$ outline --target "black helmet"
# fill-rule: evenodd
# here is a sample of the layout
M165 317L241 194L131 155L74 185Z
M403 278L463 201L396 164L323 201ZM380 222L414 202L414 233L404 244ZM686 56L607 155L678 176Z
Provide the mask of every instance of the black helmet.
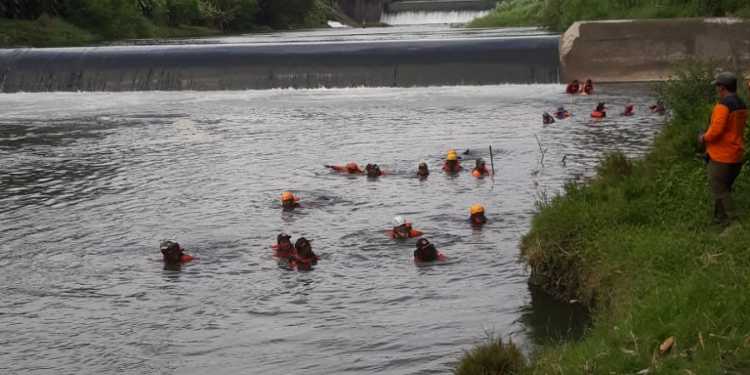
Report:
M299 249L300 248L306 246L304 245L310 246L310 241L303 237L300 237L295 243L295 247Z
M180 245L176 242L171 240L163 240L160 244L160 249L162 253L179 250L180 249Z

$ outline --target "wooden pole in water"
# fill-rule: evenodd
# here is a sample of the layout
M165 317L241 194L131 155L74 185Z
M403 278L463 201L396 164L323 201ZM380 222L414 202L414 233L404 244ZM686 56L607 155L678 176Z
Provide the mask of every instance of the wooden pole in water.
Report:
M492 148L491 144L489 147L490 156L491 160L491 165L493 177L495 175L494 160Z

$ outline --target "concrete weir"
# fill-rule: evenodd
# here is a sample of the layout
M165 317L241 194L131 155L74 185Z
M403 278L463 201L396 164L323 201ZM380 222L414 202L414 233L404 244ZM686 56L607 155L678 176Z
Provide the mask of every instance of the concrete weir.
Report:
M713 62L732 70L750 72L750 21L727 18L639 20L593 21L577 22L568 29L561 38L560 55L563 77L566 81L590 78L599 82L655 81L668 79L676 63L687 61Z
M0 92L179 90L224 90L369 86L412 86L549 82L558 82L558 38L554 36L529 37L359 42L290 43L286 44L216 44L0 50Z

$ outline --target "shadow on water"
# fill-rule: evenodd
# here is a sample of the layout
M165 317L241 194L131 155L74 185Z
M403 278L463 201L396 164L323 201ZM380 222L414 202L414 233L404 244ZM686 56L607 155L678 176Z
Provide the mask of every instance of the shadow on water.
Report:
M590 312L583 305L576 303L567 303L556 300L539 288L529 284L530 304L522 307L520 321L525 326L528 336L534 344L540 345L546 343L581 339L591 323Z

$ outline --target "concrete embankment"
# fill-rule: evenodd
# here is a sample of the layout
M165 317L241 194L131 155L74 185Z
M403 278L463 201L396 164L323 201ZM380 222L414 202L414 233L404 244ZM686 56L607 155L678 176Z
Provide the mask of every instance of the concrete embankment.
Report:
M564 80L591 78L599 82L651 81L667 79L676 64L687 60L710 61L730 69L750 72L750 21L722 18L704 19L634 20L608 21L587 21L574 23L561 37L560 48L561 67Z
M292 87L299 88L368 86L410 86L552 82L558 81L558 39L554 36L533 37L398 41L355 43L230 44L110 47L0 50L0 92L33 91L219 90L263 89Z

